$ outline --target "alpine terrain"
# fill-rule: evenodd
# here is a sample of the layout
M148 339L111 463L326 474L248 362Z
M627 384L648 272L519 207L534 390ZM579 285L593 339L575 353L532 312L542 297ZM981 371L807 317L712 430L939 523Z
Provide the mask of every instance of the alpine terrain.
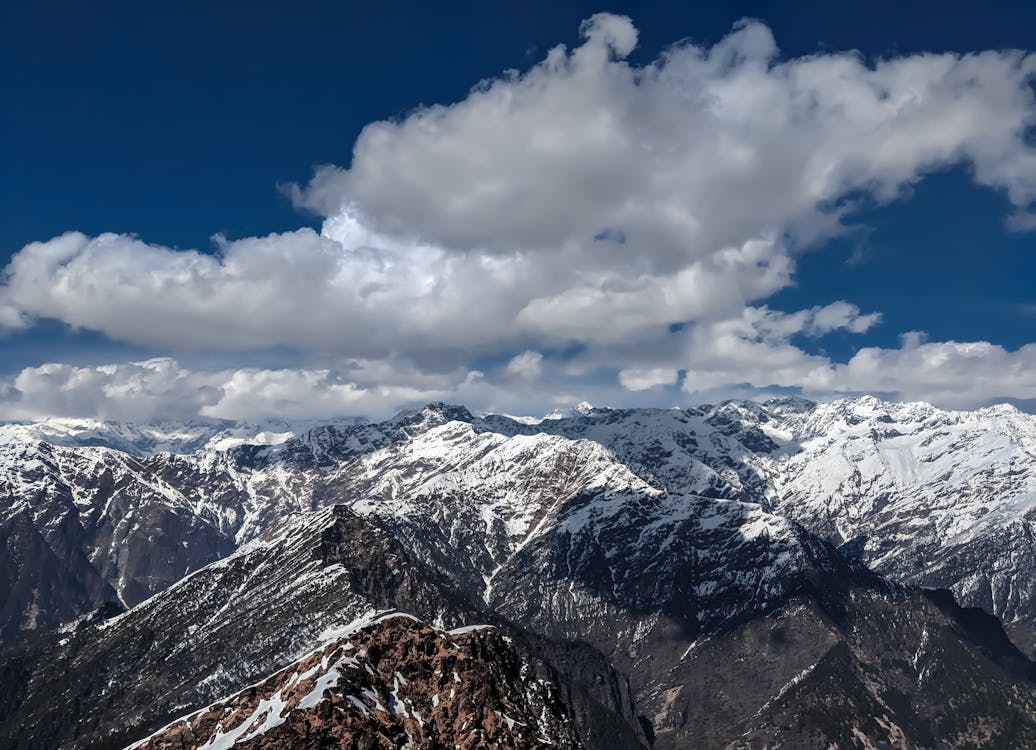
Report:
M10 748L742 748L956 748L1036 746L1036 439L1036 418L1005 405L965 413L863 397L818 404L795 398L663 410L578 408L539 419L475 413L439 402L383 421L248 425L214 421L142 425L70 419L0 426L0 742Z

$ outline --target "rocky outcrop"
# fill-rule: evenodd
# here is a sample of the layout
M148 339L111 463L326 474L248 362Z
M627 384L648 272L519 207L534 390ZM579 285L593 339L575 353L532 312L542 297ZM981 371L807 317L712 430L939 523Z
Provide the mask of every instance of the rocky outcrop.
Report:
M568 750L585 747L571 720L559 686L538 676L534 667L523 660L507 637L492 627L477 627L447 632L433 629L407 616L386 617L335 640L257 684L174 722L133 747L138 750L186 750L205 746L253 749L349 747L389 750L402 747L473 750L480 748L521 749L547 746Z

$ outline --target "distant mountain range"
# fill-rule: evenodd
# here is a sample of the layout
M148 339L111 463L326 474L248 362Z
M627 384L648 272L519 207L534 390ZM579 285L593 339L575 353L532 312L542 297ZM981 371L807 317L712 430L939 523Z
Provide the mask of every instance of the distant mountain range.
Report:
M16 422L0 423L0 444L43 442L62 447L106 447L137 456L164 452L175 453L191 453L201 450L225 450L242 444L265 445L278 444L316 427L332 425L341 427L366 423L364 418L343 418L332 421L322 420L294 421L272 420L256 423L200 418L192 420L162 420L139 424L119 421L75 418L53 418L32 422Z
M248 425L210 420L142 425L85 420L0 425L0 638L0 736L12 747L312 747L558 747L1036 747L1036 514L1036 418L1006 405L964 413L865 397L818 404L794 398L666 410L580 408L538 419L473 414L463 407L437 403L384 421Z

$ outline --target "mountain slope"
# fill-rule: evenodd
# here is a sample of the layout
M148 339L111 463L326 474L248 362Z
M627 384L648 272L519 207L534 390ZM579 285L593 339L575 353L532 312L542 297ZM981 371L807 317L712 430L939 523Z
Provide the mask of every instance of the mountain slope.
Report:
M850 748L895 747L919 748L1030 747L1036 739L1036 707L1032 665L1013 648L995 619L978 611L960 610L948 596L892 589L855 590L846 600L799 597L780 610L694 644L668 672L645 690L659 747L827 747Z
M0 738L5 746L31 748L79 747L116 748L191 708L207 704L275 671L357 621L380 611L399 609L446 628L500 620L454 587L439 573L417 560L380 525L339 506L289 520L227 558L211 564L126 613L105 621L64 629L7 650L0 659ZM559 656L572 662L571 672L584 674L586 685L566 683L566 702L576 713L576 725L592 736L594 726L625 727L630 709L624 684L599 653L581 646L554 645L512 633L518 648L557 682L565 680L548 663ZM626 728L618 746L635 741L636 731Z
M0 635L9 637L20 630L43 629L73 618L110 601L132 606L173 583L188 573L233 551L235 542L212 523L211 519L152 473L135 458L121 452L97 448L64 449L46 443L0 444L0 531L4 540L0 555L0 601L3 605Z
M980 607L1004 620L1015 641L1030 654L1036 649L1036 418L1005 405L969 412L944 411L923 403L897 404L864 397L817 404L799 399L778 399L765 403L733 402L687 410L633 410L583 409L580 414L529 424L500 417L486 418L495 429L514 434L532 431L591 439L610 449L638 474L661 488L751 501L799 523L892 579L905 583L951 589L965 605Z
M856 555L875 570L902 582L951 589L964 605L980 607L1002 618L1023 650L1033 654L1036 611L1036 418L1006 406L970 412L946 412L924 404L890 404L867 398L820 405L782 427L803 450L782 463L774 482L774 508Z

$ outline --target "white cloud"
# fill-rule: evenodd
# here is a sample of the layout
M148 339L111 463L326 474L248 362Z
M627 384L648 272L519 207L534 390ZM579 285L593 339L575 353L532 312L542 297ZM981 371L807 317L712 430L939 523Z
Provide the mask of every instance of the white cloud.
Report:
M1023 138L1036 113L1028 85L1036 68L1036 57L1006 51L968 55L917 55L886 59L870 67L855 53L823 54L781 62L768 28L746 21L712 49L679 43L651 65L639 69L622 61L634 32L627 19L608 17L608 33L599 18L586 27L587 42L572 53L559 46L527 73L482 83L460 104L422 108L403 120L369 124L355 144L351 168L325 167L296 197L299 203L331 217L346 211L379 230L454 248L497 251L537 249L552 253L561 246L586 244L603 230L621 231L646 270L668 269L777 229L811 237L832 230L832 204L858 189L891 200L926 172L948 164L971 163L979 183L1005 189L1016 206L1025 206L1036 197L1036 155ZM608 46L623 25L629 38L619 48Z
M522 339L591 341L642 335L672 322L722 317L789 284L793 265L788 247L837 232L846 201L859 192L890 201L928 171L957 163L970 164L977 182L1003 189L1021 211L1036 197L1036 152L1024 140L1036 117L1030 82L1036 70L1036 57L1013 52L905 56L868 65L854 53L822 54L781 62L767 27L746 21L710 50L681 42L645 68L624 62L637 37L629 18L599 14L584 25L585 43L571 51L558 46L530 70L481 83L459 104L421 108L400 121L372 123L358 137L350 168L327 167L295 195L299 203L327 214L323 237L305 230L223 243L218 256L162 248L130 237L70 235L26 247L12 262L0 300L6 325L16 322L14 313L58 319L124 340L181 348L293 346L365 356L421 348L513 346Z
M620 384L629 391L642 391L662 386L674 385L678 382L679 374L677 370L669 368L650 368L646 369L634 368L622 369L618 375Z
M643 344L597 348L575 358L566 368L569 373L579 375L611 365L621 367L619 381L625 388L636 391L676 383L677 370L686 370L682 388L691 393L707 392L726 386L745 383L760 387L773 386L790 387L805 386L814 370L828 368L833 364L827 357L809 354L791 341L795 337L817 337L839 330L855 333L864 332L881 320L878 313L863 314L856 306L842 300L788 314L758 306L745 308L736 316L712 321L700 321L664 338Z
M845 364L832 366L827 374L818 373L816 381L806 385L822 392L827 387L843 391L891 393L900 398L912 400L926 400L943 406L965 408L1009 397L1020 399L1036 399L1036 344L1030 344L1013 351L987 342L948 342L919 343L899 349L863 348Z
M467 377L452 382L444 380L438 387L430 383L423 387L413 385L361 384L347 380L343 373L326 370L285 369L275 370L242 369L221 374L221 398L201 411L204 416L234 419L263 417L283 417L315 419L339 416L385 416L406 406L440 399L451 396L478 379L478 373L469 373Z
M94 417L134 421L201 416L232 419L291 418L319 418L352 415L384 417L404 407L453 396L477 386L482 374L475 372L454 372L438 376L429 376L399 368L395 362L348 362L335 369L275 369L245 368L206 371L187 368L169 357L92 367L52 364L26 368L8 382L0 382L0 420L31 420L49 416ZM385 377L389 369L395 369L394 377Z
M686 392L700 396L742 383L762 392L774 387L796 389L808 397L822 399L856 393L877 393L900 399L929 401L943 407L967 408L1009 398L1036 399L1036 380L1031 376L1036 366L1036 343L1012 350L987 342L927 342L925 334L916 331L903 334L899 348L864 347L843 364L824 356L810 354L788 342L788 337L813 325L813 321L764 310L749 309L741 319L700 326L686 334L682 349L671 360L687 370L683 386ZM850 316L841 327L852 330L864 316Z
M538 352L527 350L511 359L505 367L506 372L512 375L527 379L534 379L538 378L542 375L543 365L543 355Z
M617 373L623 387L582 375L568 374L543 359L520 375L510 363L490 372L460 369L431 376L397 361L347 361L328 368L245 368L213 370L191 369L170 358L89 367L52 364L26 368L9 380L0 380L0 420L33 420L50 416L91 417L137 421L201 416L251 420L270 418L320 419L341 416L386 417L402 409L438 400L464 403L475 410L538 415L585 400L606 407L657 405L662 392L666 402L716 400L728 397L744 398L789 389L820 400L855 393L875 393L901 399L930 401L944 407L970 407L1008 398L1036 399L1036 344L1010 351L986 342L926 342L914 335L896 349L864 348L843 365L806 353L778 339L756 336L749 327L721 324L691 335L683 400L675 389L681 383L677 367L628 368Z
M219 378L190 373L170 359L156 359L151 361L92 367L83 367L54 363L24 369L0 389L0 418L7 420L31 420L49 416L96 417L107 419L140 420L178 416L194 416L220 399Z
M843 301L839 301L822 307L818 306L806 311L807 322L806 331L809 335L818 336L839 329L846 329L853 333L863 333L881 321L881 313L860 314L859 307Z
M1010 226L1030 229L1036 195L1036 151L1025 137L1036 121L1036 56L1013 51L890 57L870 64L854 53L827 53L781 61L771 32L759 22L743 22L711 49L681 41L645 67L627 63L638 33L626 17L599 13L582 26L584 41L572 50L559 45L531 69L482 82L457 104L420 108L402 119L369 124L357 139L349 168L324 166L308 185L290 190L297 204L325 216L321 234L308 229L218 243L214 254L161 247L132 236L70 234L26 246L5 269L0 287L0 329L16 330L48 317L122 341L166 351L291 349L332 365L312 369L142 372L138 363L100 376L95 368L25 372L17 407L24 410L157 409L167 394L204 413L358 411L446 393L496 403L493 377L506 378L532 404L535 383L549 377L556 399L595 385L586 379L600 371L629 390L612 392L616 400L676 385L679 369L688 371L682 388L693 391L737 383L828 389L910 391L911 363L919 387L944 388L918 359L925 346L940 349L955 368L982 367L979 359L1011 365L1028 354L981 347L966 355L952 342L893 350L864 349L845 365L804 352L791 337L866 332L881 319L844 301L790 313L774 313L760 303L793 282L797 251L840 232L856 200L896 200L929 171L963 163L977 183L1003 191L1011 205ZM973 391L1021 397L1028 384L991 373ZM470 379L477 356L516 354L499 374ZM561 368L538 353L568 348L581 354ZM64 393L46 383L69 382Z

